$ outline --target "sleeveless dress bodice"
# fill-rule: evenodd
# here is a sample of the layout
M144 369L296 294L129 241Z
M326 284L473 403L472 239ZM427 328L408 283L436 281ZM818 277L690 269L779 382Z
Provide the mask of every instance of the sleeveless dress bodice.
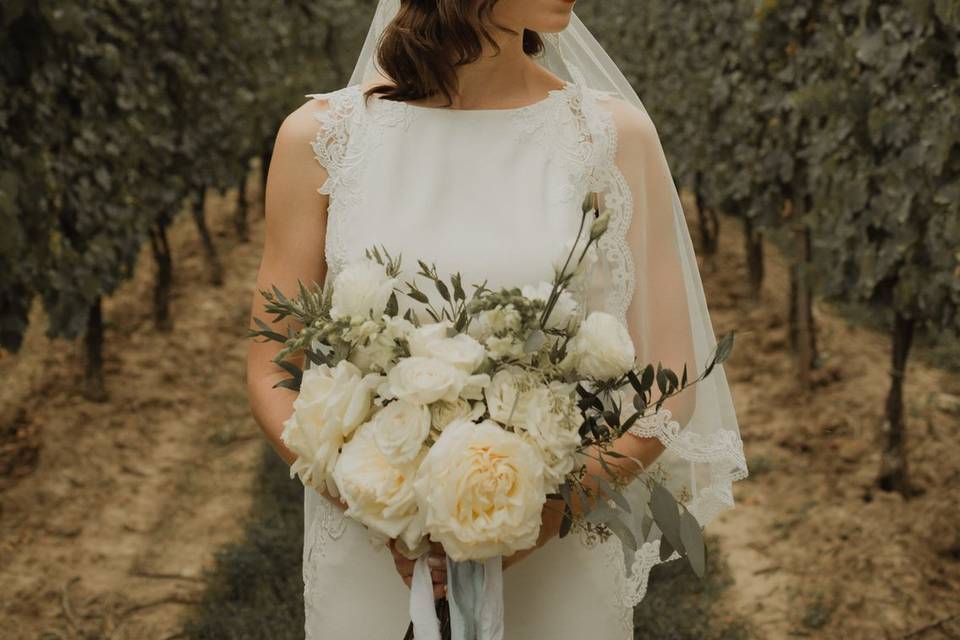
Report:
M313 146L316 158L327 170L328 178L317 190L329 196L325 250L328 284L345 265L375 245L402 259L403 280L410 280L418 269L417 260L434 263L442 277L460 271L465 286L486 281L490 289L552 280L555 262L566 256L581 224L581 204L611 162L616 141L611 114L596 105L602 93L568 82L531 105L509 109L462 110L417 106L373 96L365 102L360 84L311 97L327 101L315 113L320 124ZM364 527L346 518L325 498L306 487L304 557L306 629L307 638L400 638L406 628L409 591L397 574L388 550L371 545ZM615 539L589 546L572 536L551 542L504 573L506 640L597 638L604 640L632 639L632 610L623 604L617 564L624 562ZM578 604L587 593L594 605L583 607Z
M329 178L318 190L330 195L325 251L331 277L336 275L346 261L362 256L366 248L383 245L393 256L400 252L407 275L416 271L416 259L436 263L439 273L461 272L465 284L487 280L491 288L552 279L554 262L565 257L580 225L581 204L590 186L590 167L608 151L591 141L590 125L579 111L583 91L570 81L534 103L520 108L465 110L418 106L373 96L365 103L361 85L354 85L330 94L310 94L329 97L330 108L317 114L323 126L313 145L318 159L327 167Z

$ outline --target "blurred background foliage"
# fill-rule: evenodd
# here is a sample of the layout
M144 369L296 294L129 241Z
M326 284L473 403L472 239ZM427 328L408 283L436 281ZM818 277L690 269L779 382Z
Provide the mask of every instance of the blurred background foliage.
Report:
M908 496L913 492L906 455L903 385L907 362L919 341L942 355L941 365L960 370L960 0L608 0L583 2L576 9L637 89L658 130L679 187L692 194L699 254L709 269L722 221L741 223L749 290L758 297L765 278L764 242L773 241L790 261L789 348L796 362L798 385L810 389L821 361L812 307L815 297L828 300L891 335L890 375L878 486ZM42 301L49 336L82 340L88 398L104 399L104 300L132 277L142 251L154 258L153 290L143 295L158 332L173 329L170 299L176 268L167 229L187 212L203 247L206 276L213 287L224 281L217 241L206 224L205 199L211 191L239 194L230 228L240 242L247 238L250 209L243 186L255 166L265 175L278 125L309 93L333 90L347 82L375 5L375 0L84 0L4 0L0 13L0 347L13 353L21 346L35 300ZM264 566L296 561L294 538L282 556L251 559L235 549L223 552L221 570L254 577ZM296 491L283 516L295 535ZM190 628L194 637L219 637L200 621ZM265 549L255 524L248 547ZM229 600L230 578L211 594Z

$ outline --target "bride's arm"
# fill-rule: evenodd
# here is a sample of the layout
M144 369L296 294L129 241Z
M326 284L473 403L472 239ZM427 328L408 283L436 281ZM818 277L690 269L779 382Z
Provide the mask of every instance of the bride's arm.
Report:
M692 378L699 373L694 371L696 361L686 287L682 271L672 178L656 128L647 114L621 100L616 99L601 103L612 112L618 139L616 162L633 197L633 208L624 241L631 255L635 274L634 294L626 311L626 325L637 350L640 364L659 363L679 374L686 363ZM605 465L598 461L603 452L598 446L587 450L586 473L583 483L596 495L602 492L596 479L629 483L656 461L665 448L659 439L626 433L607 448L627 457L604 456ZM692 418L695 406L694 391L688 390L666 400L662 407L671 411L671 420L685 427ZM562 519L563 501L550 499L544 507L541 534L535 549L545 544L559 532ZM504 564L509 566L530 553L533 549L511 556ZM571 508L578 513L584 510L575 494Z
M272 316L263 311L264 300L259 290L268 290L275 285L286 294L295 295L298 289L298 280L307 285L314 282L323 282L326 272L324 249L328 200L330 196L318 194L317 188L327 179L327 171L315 158L310 144L316 135L318 122L312 113L325 105L321 100L311 100L287 116L280 127L275 142L265 190L265 241L251 306L251 314L272 325ZM275 450L290 465L296 457L281 441L282 424L292 415L296 392L272 386L289 375L271 361L282 347L277 341L249 340L246 370L248 399L253 417ZM286 324L273 324L278 333L286 335ZM250 327L257 328L251 318ZM295 329L300 328L288 320Z

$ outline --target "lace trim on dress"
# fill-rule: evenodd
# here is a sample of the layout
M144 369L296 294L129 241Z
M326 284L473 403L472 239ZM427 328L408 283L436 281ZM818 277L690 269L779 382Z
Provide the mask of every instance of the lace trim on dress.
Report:
M339 539L346 530L347 522L341 510L332 504L326 497L313 495L314 507L311 514L307 514L307 524L304 537L302 565L304 605L307 609L316 609L323 595L317 592L317 585L321 584L318 564L314 561L325 554L326 545ZM312 636L308 625L306 631L306 639L310 640ZM304 491L314 491L308 486ZM311 618L308 611L307 620Z
M317 160L327 169L328 178L316 191L329 195L327 233L325 249L329 270L334 277L339 272L347 258L342 233L345 223L343 212L362 206L363 196L360 186L365 159L381 144L384 128L398 127L407 128L412 117L408 111L380 107L385 102L374 97L366 104L362 84L348 86L331 92L305 95L309 97L328 100L328 108L313 112L321 126L311 144Z

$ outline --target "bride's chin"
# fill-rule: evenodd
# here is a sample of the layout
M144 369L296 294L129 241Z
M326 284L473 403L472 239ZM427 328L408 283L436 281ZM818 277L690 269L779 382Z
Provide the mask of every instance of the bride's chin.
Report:
M527 27L539 33L559 33L565 30L569 24L571 19L571 12L568 10L564 12L558 12L558 15L544 20L536 27Z

